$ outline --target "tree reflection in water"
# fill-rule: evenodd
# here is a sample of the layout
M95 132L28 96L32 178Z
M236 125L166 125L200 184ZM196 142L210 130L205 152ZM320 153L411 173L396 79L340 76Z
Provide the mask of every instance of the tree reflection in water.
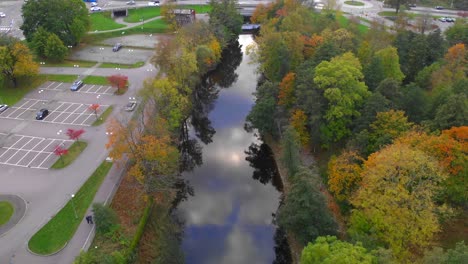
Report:
M250 163L250 166L254 169L252 178L259 181L263 184L267 184L271 181L274 187L281 193L283 189L283 185L280 178L276 163L272 151L269 146L263 143L259 145L253 142L249 147L247 151L244 152L247 154L246 160Z

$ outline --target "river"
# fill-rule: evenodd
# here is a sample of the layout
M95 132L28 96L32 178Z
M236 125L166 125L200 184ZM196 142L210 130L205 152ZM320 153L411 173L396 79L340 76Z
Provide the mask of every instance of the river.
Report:
M270 149L253 133L247 132L244 128L245 119L254 103L255 97L252 95L256 88L258 76L255 65L246 53L246 46L254 42L252 35L240 35L239 45L230 49L219 67L205 79L198 96L200 103L194 106L194 116L189 129L190 138L201 148L200 157L192 159L192 170L184 172L183 176L194 190L194 195L179 204L176 215L184 222L185 229L181 239L186 263L200 264L261 263L289 263L289 250L282 233L273 223L273 216L279 205L281 197L281 185Z

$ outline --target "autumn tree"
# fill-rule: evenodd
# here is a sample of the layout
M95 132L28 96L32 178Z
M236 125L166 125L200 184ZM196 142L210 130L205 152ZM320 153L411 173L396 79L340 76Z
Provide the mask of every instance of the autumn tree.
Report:
M128 77L120 74L116 74L108 77L107 76L107 81L108 81L110 85L117 88L117 93L122 93L122 89L126 88L128 83Z
M284 203L278 210L277 219L280 226L293 233L300 243L304 245L320 236L333 235L337 235L337 225L326 205L326 199L319 189L320 181L319 176L315 173L305 168L301 168L295 176L294 174L294 179Z
M348 150L341 153L338 157L334 156L331 158L328 164L328 184L331 192L333 192L337 200L343 201L347 200L352 197L352 196L360 186L362 178L361 177L363 158L359 156L357 152Z
M95 115L97 121L98 117L97 112L100 107L100 105L98 104L91 104L89 107L90 110L93 111L93 112Z
M57 145L54 149L53 151L54 155L58 156L62 163L63 163L62 155L63 156L65 155L68 154L68 149L61 147L63 146Z
M280 90L279 91L278 100L278 104L287 107L285 108L290 108L294 102L295 101L294 94L294 90L295 74L290 72L283 79L279 85Z
M409 258L411 251L421 249L428 245L434 234L440 230L438 215L446 211L444 206L435 203L434 199L446 175L441 169L435 160L421 151L399 143L395 143L371 155L364 164L364 168L361 174L363 184L351 201L356 209L352 214L350 234L357 234L366 235L373 237L389 246L393 252L400 260Z
M307 116L306 116L304 111L299 109L297 109L292 112L290 120L291 126L294 128L298 135L301 146L306 147L307 147L310 141L310 136L307 130L306 123L307 125Z
M366 85L362 81L363 75L361 71L361 65L358 59L351 53L346 53L342 55L334 58L330 62L326 61L320 63L316 68L314 81L320 89L324 90L324 96L328 101L328 107L325 114L326 123L321 128L323 138L326 145L332 142L337 141L350 134L349 126L353 118L359 116L358 108L370 94Z
M18 78L23 77L34 76L38 74L39 70L38 64L34 62L33 58L27 46L26 46L20 42L17 42L7 46L0 46L0 72L3 78L12 81L15 87L17 86L18 82Z
M300 262L304 264L335 264L339 263L354 264L369 264L376 263L376 258L365 248L360 243L354 244L356 245L347 242L338 240L335 236L320 236L313 243L309 242L307 246L302 251Z
M85 130L83 129L67 129L66 134L68 136L70 140L75 140L78 144L80 138L85 132Z

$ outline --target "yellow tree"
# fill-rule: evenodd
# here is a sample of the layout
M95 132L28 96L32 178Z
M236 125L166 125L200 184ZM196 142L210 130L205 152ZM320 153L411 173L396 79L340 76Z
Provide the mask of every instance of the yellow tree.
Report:
M306 127L307 121L307 117L304 111L299 109L297 109L293 111L291 115L290 122L292 126L296 131L299 137L299 140L302 146L304 147L308 146L310 140L310 136L308 132Z
M34 76L38 74L39 68L38 64L33 61L33 58L27 46L19 42L6 46L0 46L0 74L7 79L12 81L15 87L17 86L17 82L19 77L28 76Z
M287 108L291 107L295 100L294 97L294 89L295 77L295 73L290 72L283 78L279 86L280 88L278 98L278 104L281 105L285 106Z
M434 234L440 230L438 214L444 211L444 207L434 202L435 195L439 192L441 182L447 177L435 160L421 151L399 143L395 143L371 155L364 164L364 168L361 174L362 178L362 185L351 202L355 207L351 222L351 230L366 234L374 237L388 245L395 255L402 260L406 260L410 258L412 252L420 250L429 244ZM358 224L364 222L357 219L365 219L366 225Z
M338 157L334 156L331 158L328 164L328 184L330 189L334 194L337 200L343 201L349 199L359 187L361 182L362 163L364 162L363 158L355 151L349 151L349 150L341 153Z

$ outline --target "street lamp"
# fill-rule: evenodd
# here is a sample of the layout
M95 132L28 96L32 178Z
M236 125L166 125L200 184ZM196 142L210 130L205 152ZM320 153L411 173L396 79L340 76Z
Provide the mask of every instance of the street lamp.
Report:
M78 218L76 210L73 199L75 196L74 194L71 194L71 201L72 207L74 211L75 219L79 219Z

